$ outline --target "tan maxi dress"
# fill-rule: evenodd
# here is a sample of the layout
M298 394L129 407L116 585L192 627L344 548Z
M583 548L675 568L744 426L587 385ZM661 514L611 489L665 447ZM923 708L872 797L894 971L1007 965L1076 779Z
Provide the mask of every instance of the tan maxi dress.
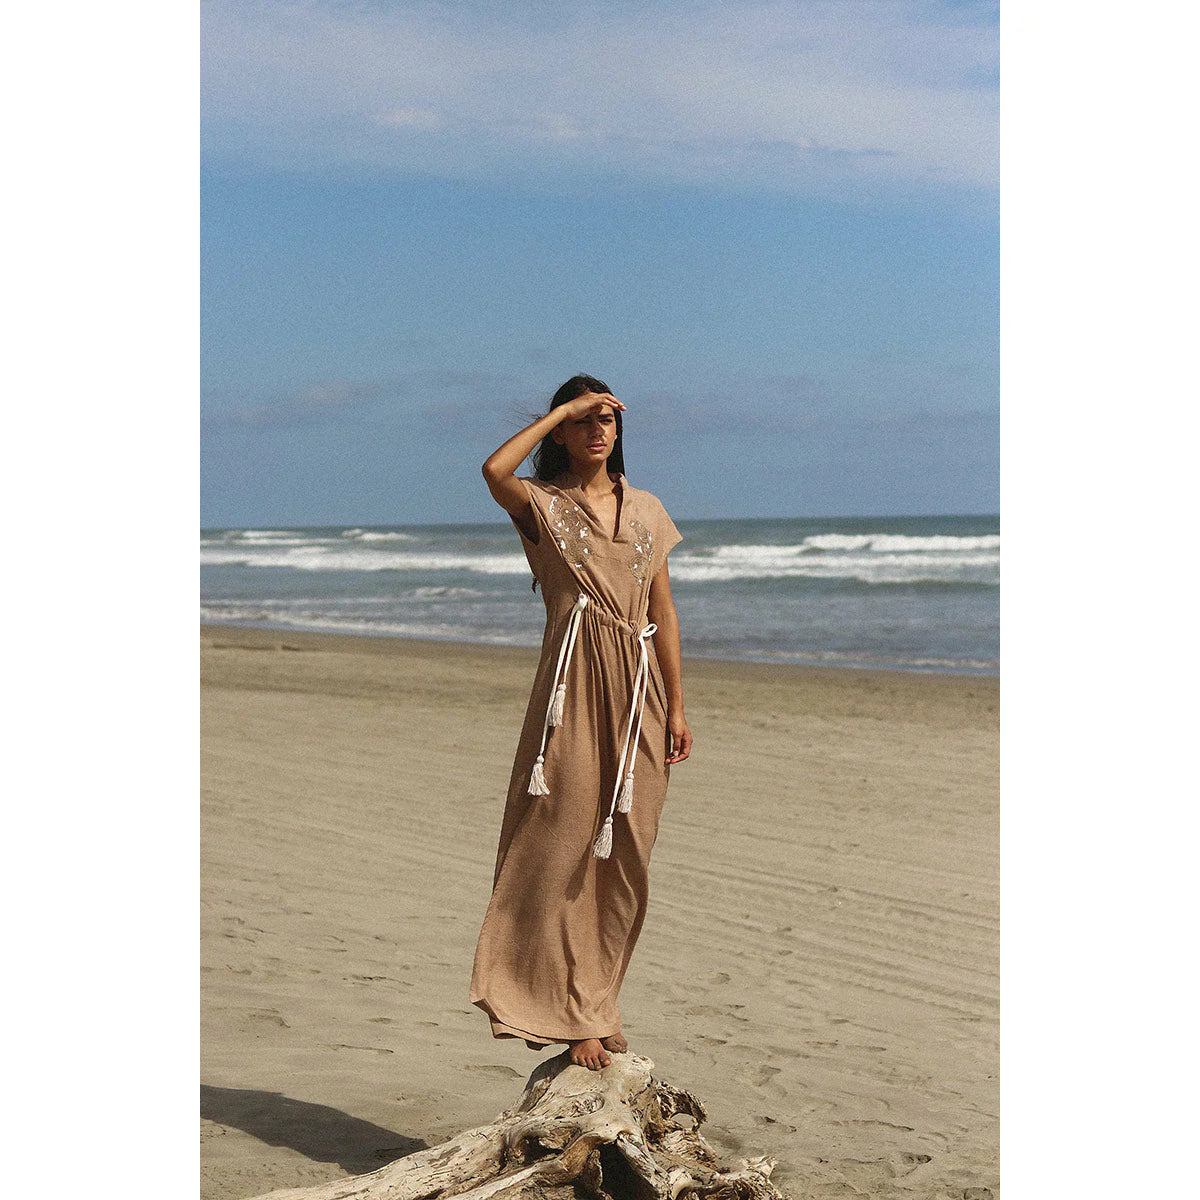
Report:
M500 834L493 889L475 953L469 1000L489 1014L494 1037L519 1037L538 1045L608 1036L622 1027L617 996L645 917L648 900L648 867L669 780L666 696L646 614L651 581L681 537L658 498L615 475L618 503L616 528L605 528L580 488L580 479L567 471L552 482L523 477L539 535L536 544L520 533L525 554L542 590L547 616L540 658L512 770Z

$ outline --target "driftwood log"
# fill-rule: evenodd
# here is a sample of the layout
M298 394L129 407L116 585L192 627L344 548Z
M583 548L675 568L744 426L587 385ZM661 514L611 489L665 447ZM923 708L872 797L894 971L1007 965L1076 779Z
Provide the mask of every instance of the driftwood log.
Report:
M699 1099L652 1076L653 1061L632 1053L613 1054L610 1066L595 1072L570 1063L566 1051L533 1070L520 1101L489 1124L463 1132L448 1141L397 1160L376 1171L317 1186L271 1192L268 1200L487 1200L579 1195L614 1200L783 1200L769 1179L775 1160L764 1157L723 1168L698 1130L707 1115Z

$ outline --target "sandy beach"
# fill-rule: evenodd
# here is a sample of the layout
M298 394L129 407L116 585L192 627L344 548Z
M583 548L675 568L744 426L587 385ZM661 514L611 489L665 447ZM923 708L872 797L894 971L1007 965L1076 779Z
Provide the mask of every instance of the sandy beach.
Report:
M652 863L650 911L621 996L626 1036L668 1082L696 1092L710 1111L705 1135L723 1153L777 1156L776 1184L791 1197L910 1197L982 1200L998 1191L998 679L684 660L687 709L697 749L674 770ZM228 1200L362 1171L486 1121L512 1102L540 1058L519 1042L491 1040L486 1017L466 1000L473 950L489 894L504 794L537 654L531 649L202 627L202 1198Z

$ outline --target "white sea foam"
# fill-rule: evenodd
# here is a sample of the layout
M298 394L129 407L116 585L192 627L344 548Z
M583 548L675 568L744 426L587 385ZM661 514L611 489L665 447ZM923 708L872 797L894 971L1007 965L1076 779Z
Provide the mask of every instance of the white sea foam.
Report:
M821 535L793 544L736 544L692 551L678 549L671 558L672 576L681 580L715 582L742 579L845 579L869 584L932 583L999 583L999 553L988 538L922 538L893 535ZM435 551L426 545L408 550L382 540L364 546L358 539L286 537L277 533L254 540L201 541L202 566L236 566L316 572L418 572L463 571L486 576L518 576L528 574L528 565L521 552Z
M770 522L746 540L748 526L738 522L684 526L685 541L671 555L671 575L683 585L677 594L692 653L771 661L931 670L994 671L996 654L995 588L1000 574L999 533L985 520L920 518L887 522ZM401 528L206 529L201 536L201 559L205 574L202 620L272 627L535 645L541 634L541 597L530 593L528 563L511 528L499 525L406 531Z
M314 539L301 536L295 537L280 537L248 539L240 544L251 548L265 547L270 548L288 546L308 546L321 544L322 539ZM226 544L239 544L235 542Z
M272 608L242 604L224 603L202 603L200 607L200 621L274 621L278 619L278 612Z
M716 547L712 552L676 552L671 561L671 576L681 580L710 582L740 579L803 578L852 580L872 584L921 583L999 583L999 554L956 546L953 552L884 552L860 546L865 553L812 554L806 542L792 545L737 545ZM982 539L944 539L956 542L969 542ZM936 540L913 538L911 542Z
M284 568L306 571L418 571L465 570L486 575L509 575L528 574L530 568L521 552L491 554L416 552L411 553L355 548L344 543L323 543L307 542L292 548L285 546L238 546L230 543L201 547L201 566L233 565L257 568Z
M937 672L944 671L992 672L998 667L997 661L986 659L935 657L905 657L867 653L811 650L806 651L774 650L759 648L750 655L734 652L736 656L753 661L786 662L868 669L896 669ZM700 652L697 657L710 657Z
M263 548L272 548L278 546L290 546L336 544L334 539L306 534L298 530L285 531L267 530L229 530L221 532L218 537L201 538L201 545L239 546L256 550Z
M867 550L884 553L933 551L944 552L1000 551L1000 535L987 535L971 537L959 536L920 536L874 533L861 534L826 534L810 536L804 539L801 549L825 551L848 551Z
M351 539L364 542L406 541L417 540L416 535L393 531L377 531L358 529L353 529L342 532L341 537L345 539Z
M539 640L538 633L497 629L429 620L363 620L334 615L326 611L313 611L288 608L272 610L243 606L202 605L200 613L202 623L242 623L249 622L299 630L460 641L481 642L490 644L536 646Z
M454 586L427 586L414 588L404 594L404 598L415 600L432 600L455 599L487 595L479 589Z
M992 569L974 574L965 569L956 572L922 567L911 563L897 564L876 563L800 566L768 573L730 566L722 567L711 564L681 562L671 568L672 578L690 582L716 582L760 578L804 578L851 581L871 585L925 584L995 584L999 582Z

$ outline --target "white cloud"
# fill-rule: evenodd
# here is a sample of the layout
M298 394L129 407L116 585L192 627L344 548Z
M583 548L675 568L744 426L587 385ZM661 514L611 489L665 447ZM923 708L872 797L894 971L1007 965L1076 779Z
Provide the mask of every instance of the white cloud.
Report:
M445 121L442 114L427 108L413 107L394 109L379 113L375 119L381 125L415 129L433 130L444 127Z
M435 432L446 432L447 421L479 417L487 404L494 405L498 396L522 394L519 383L512 377L492 372L454 368L424 368L373 379L353 380L320 380L264 397L237 395L227 388L211 389L203 399L203 427L210 432L234 428L277 428L333 424L350 427L374 421L386 424L401 416L418 419L432 426Z
M237 402L228 395L219 393L206 398L203 426L207 429L309 425L338 419L345 413L377 398L382 390L380 384L373 382L366 383L341 380L315 381L292 393L276 395L263 402L253 403Z
M212 0L203 7L206 151L285 167L371 166L455 177L555 177L565 168L637 178L804 190L860 181L916 186L995 187L997 166L996 32L990 6L887 0L697 4L534 9L529 4L384 6L291 0L257 4Z

